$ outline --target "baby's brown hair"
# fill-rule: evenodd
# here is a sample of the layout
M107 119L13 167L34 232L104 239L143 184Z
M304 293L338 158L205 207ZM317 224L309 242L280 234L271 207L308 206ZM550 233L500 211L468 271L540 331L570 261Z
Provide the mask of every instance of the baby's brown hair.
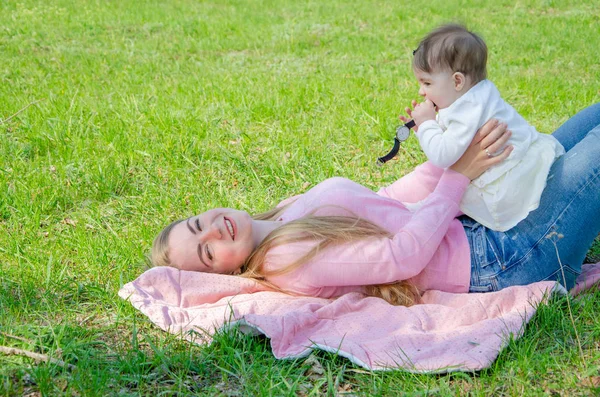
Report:
M453 72L461 72L475 84L480 81L486 79L487 47L483 39L474 33L467 30L463 25L453 23L440 26L431 32L422 40L417 48L413 53L413 69L431 73L436 70L449 70Z

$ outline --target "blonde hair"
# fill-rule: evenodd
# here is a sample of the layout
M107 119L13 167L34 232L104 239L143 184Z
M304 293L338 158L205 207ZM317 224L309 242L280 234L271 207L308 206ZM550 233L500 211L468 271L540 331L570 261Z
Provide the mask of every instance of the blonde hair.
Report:
M352 216L317 216L313 214L285 223L268 234L265 238L251 254L242 267L241 277L250 278L271 289L282 292L288 292L268 281L268 277L285 274L297 269L314 257L322 250L330 246L371 238L392 237L389 232L377 225L367 220ZM406 281L400 281L393 283L364 286L367 295L381 298L394 305L410 306L420 301L420 293L415 286ZM262 269L267 254L272 248L300 241L318 241L305 255L284 267L275 271L268 272ZM181 220L177 220L165 227L154 240L151 255L151 260L154 266L171 266L168 254L168 238L171 231ZM288 205L252 216L256 220L276 220L286 209Z
M436 70L450 70L454 72L460 72L471 79L474 84L485 79L487 75L487 47L483 39L476 34L468 30L462 25L453 23L440 26L422 39L417 48L413 53L413 69L431 73Z
M169 257L168 246L168 239L172 229L179 223L184 221L180 219L172 222L164 228L161 231L155 238L152 245L150 256L150 260L153 266L171 266L172 264Z

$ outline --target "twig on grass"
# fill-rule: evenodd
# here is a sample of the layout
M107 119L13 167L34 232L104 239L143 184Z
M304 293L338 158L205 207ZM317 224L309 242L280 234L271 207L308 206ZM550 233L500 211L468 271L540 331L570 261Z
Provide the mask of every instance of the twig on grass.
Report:
M580 356L583 363L585 369L587 370L587 365L583 351L581 341L576 326L571 306L571 296L567 291L566 297L568 312L569 316L575 335ZM561 272L562 276L563 283L566 287L566 279L564 269L556 242L555 241L564 237L561 233L554 231L545 236L548 240L549 238L555 249ZM552 237L556 237L555 239Z
M12 115L7 118L3 120L0 120L0 125L2 125L8 122L19 114L21 113L31 106L44 100L45 100L45 98L41 98L43 99L36 100L28 104Z
M50 357L47 355L24 350L0 345L0 352L9 355L16 355L25 356L33 359L37 361L42 361L51 363L57 365L61 367L66 367L71 370L76 369L76 366L64 362L64 361L54 358Z
M33 342L25 338L17 336L1 331L0 330L0 335L2 335L6 337L18 340L24 342L28 343L33 344Z

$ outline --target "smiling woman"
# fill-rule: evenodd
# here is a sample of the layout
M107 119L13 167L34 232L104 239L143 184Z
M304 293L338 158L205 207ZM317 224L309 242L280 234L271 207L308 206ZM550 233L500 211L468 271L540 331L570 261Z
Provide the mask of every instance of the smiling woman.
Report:
M187 270L227 274L239 273L240 269L246 260L267 234L278 226L277 222L254 220L246 212L227 208L216 208L199 215L182 220L175 221L157 238L152 255L154 264L164 264L168 263L182 270ZM161 240L167 250L157 249L161 246Z
M453 292L484 292L546 280L557 280L569 289L573 286L588 248L600 230L600 163L594 160L600 155L600 105L595 105L579 113L553 134L569 152L554 163L538 209L530 213L526 219L507 232L493 231L461 213L459 206L470 182L509 156L512 148L506 145L511 135L504 124L490 121L481 128L463 155L451 167L444 169L427 162L393 184L376 192L344 178L327 179L302 195L285 201L272 211L253 217L242 211L219 207L170 225L158 235L153 248L153 264L174 266L182 270L234 274L253 279L274 289L292 294L334 298L349 292L360 292L386 299L389 303L409 305L419 301L419 292L431 289ZM550 229L562 231L563 238L556 242L545 237Z

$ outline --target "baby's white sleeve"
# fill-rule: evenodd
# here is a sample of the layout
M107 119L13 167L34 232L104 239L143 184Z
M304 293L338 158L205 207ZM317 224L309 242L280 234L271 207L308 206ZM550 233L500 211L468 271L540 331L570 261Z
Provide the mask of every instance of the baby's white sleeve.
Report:
M443 131L439 124L433 120L428 120L420 125L416 134L420 143L421 147L430 161L435 165L442 168L447 168L456 162L466 150L480 126L480 122L484 108L481 104L465 101L461 101L460 103L456 103L451 112L446 115L447 130Z

